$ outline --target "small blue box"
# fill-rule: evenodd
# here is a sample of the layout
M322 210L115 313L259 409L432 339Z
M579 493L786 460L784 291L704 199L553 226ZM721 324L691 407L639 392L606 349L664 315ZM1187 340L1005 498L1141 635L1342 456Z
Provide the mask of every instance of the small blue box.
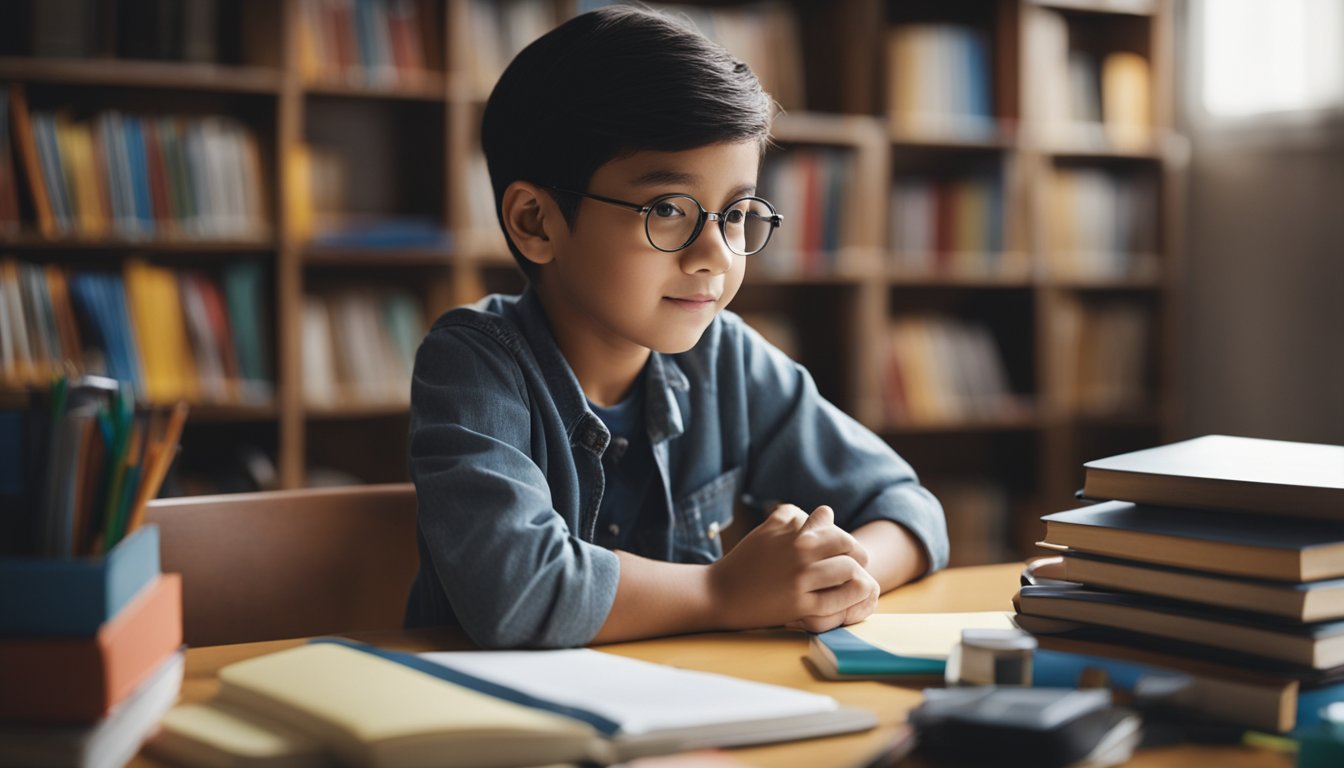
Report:
M155 525L145 525L134 531L102 557L66 559L40 558L0 558L0 636L41 636L92 637L101 625L113 617L160 573L159 533Z

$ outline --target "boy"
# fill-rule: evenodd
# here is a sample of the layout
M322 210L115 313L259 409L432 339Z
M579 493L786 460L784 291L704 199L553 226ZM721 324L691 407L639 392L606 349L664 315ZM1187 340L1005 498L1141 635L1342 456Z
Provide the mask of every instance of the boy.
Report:
M418 540L422 564L406 610L408 627L458 623L482 647L565 647L695 631L785 626L817 632L864 619L881 592L946 565L947 539L941 508L891 448L819 396L810 376L724 308L738 291L750 255L763 247L781 218L753 192L770 122L770 101L749 69L693 29L654 10L611 7L576 17L536 41L514 59L495 87L485 110L482 133L499 219L530 287L519 297L494 296L440 317L417 353L412 391L411 468L419 499ZM740 497L773 512L725 556L719 539Z

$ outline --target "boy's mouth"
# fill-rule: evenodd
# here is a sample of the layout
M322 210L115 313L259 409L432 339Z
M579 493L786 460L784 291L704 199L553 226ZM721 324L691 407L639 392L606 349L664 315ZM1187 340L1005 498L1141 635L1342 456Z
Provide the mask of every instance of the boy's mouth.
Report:
M718 297L711 294L696 294L682 297L664 297L665 299L682 308L687 310L694 311L711 307L716 304Z

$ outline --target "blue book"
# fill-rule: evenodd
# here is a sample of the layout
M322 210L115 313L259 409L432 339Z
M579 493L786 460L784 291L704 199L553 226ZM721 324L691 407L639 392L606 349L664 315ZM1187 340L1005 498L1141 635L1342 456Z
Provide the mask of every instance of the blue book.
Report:
M124 123L125 136L134 194L137 229L142 236L153 236L155 229L155 219L148 177L147 157L140 117L127 116Z
M812 636L806 658L820 676L834 680L878 678L943 677L949 652L960 640L964 629L1010 629L1015 626L1009 614L1002 612L974 612L970 613L875 614L860 624L835 629Z
M129 535L103 557L74 559L34 558L0 558L0 636L27 636L93 637L101 625L117 615L126 604L152 582L160 572L159 535L156 525L145 525Z
M1181 691L1175 698L1181 706L1218 721L1271 732L1283 732L1321 722L1321 709L1327 704L1344 699L1344 669L1318 673L1265 664L1253 659L1242 661L1231 655L1214 653L1197 656L1176 655L1119 640L1113 642L1057 637L1038 637L1042 647L1036 651L1033 661L1033 686L1075 687L1086 677L1089 684L1103 684L1113 689L1133 693L1141 683Z

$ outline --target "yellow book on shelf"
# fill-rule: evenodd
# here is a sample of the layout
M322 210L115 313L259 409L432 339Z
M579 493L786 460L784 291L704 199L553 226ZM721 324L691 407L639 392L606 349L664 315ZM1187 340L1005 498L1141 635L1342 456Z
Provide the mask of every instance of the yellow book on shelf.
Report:
M151 402L166 403L181 399L195 399L198 390L194 362L186 335L177 280L172 269L152 266L141 260L129 260L125 268L125 284L133 328L144 366L146 396Z
M291 228L297 240L304 243L314 236L314 204L312 182L312 157L310 148L305 144L296 144L291 150L286 160L285 168L288 176L286 187L286 205L290 219Z
M1152 119L1151 110L1151 77L1148 62L1143 56L1129 52L1114 52L1106 55L1102 69L1102 100L1103 120L1108 139L1118 146L1141 146L1150 140Z

